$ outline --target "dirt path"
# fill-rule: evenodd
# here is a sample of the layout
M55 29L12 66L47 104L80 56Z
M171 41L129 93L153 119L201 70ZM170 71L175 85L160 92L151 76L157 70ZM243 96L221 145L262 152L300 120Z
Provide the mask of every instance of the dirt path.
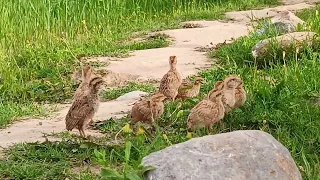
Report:
M311 5L303 3L292 5L282 6L260 10L233 12L225 14L230 21L226 23L218 21L194 21L190 23L200 24L202 28L180 29L162 31L175 39L175 41L170 47L154 49L142 50L133 52L131 57L120 59L117 61L109 61L108 57L104 57L95 59L101 61L107 61L111 64L104 68L112 72L113 78L117 79L117 82L128 80L128 77L135 77L130 80L138 79L143 80L153 79L158 81L168 69L168 57L175 54L178 58L178 67L184 77L198 72L202 69L212 65L212 62L209 62L204 52L195 51L195 48L206 46L211 47L223 42L246 35L251 28L249 24L252 16L259 18L274 16L276 13L271 9L279 9L298 10L313 7ZM27 142L44 141L43 133L49 134L53 132L57 133L65 131L65 127L64 118L70 105L66 105L49 118L37 119L30 119L15 123L6 129L0 130L0 146L5 148L15 143ZM123 98L125 99L111 101L102 103L94 119L97 120L105 120L114 117L119 118L125 115L131 108L131 104L137 100L137 98ZM99 132L91 131L87 134L94 135L99 135ZM72 133L78 133L75 129Z

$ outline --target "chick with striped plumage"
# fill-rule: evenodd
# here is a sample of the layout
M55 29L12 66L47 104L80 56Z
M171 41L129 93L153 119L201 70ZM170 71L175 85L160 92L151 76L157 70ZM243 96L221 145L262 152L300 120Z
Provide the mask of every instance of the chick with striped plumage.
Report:
M91 122L94 115L97 111L99 106L99 92L100 88L104 81L103 78L92 74L91 67L84 67L84 73L82 73L86 75L82 77L82 82L85 82L85 84L80 85L75 93L73 102L65 118L66 122L66 129L71 132L76 127L79 131L81 136L85 138L86 137L85 130L86 126Z
M178 72L177 67L177 57L175 56L170 56L169 58L169 62L170 68L168 72L164 75L160 82L159 92L160 92L165 95L168 99L172 99L173 102L178 94L178 90L182 82L181 74Z
M163 102L165 98L166 100L166 96L159 92L155 92L150 98L143 99L134 104L132 108L131 115L131 122L134 123L140 122L147 123L151 125L154 125L154 121L160 117L163 114L164 110L164 104Z
M225 110L223 102L222 103L223 92L222 90L214 89L209 92L208 97L205 98L201 101L194 107L190 110L190 113L188 117L187 124L189 130L194 130L197 128L203 128L207 127L211 130L214 124L218 122L222 125L222 118L223 120L225 114Z
M224 81L217 81L215 84L214 88L221 89L219 90L224 90L224 96L223 101L225 105L226 111L226 113L230 112L232 109L241 107L242 106L243 106L246 101L246 92L243 86L243 82L239 76L235 75L230 75L226 77Z
M204 79L200 77L196 77L194 82L192 82L186 79L183 80L181 85L180 86L178 90L178 94L175 99L180 98L184 101L187 98L191 98L195 97L199 95L201 85L204 81Z

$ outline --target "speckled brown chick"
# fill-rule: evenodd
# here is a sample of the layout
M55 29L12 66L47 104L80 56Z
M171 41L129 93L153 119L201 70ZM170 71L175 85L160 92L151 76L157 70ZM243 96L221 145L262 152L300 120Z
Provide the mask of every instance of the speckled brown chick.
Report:
M178 93L178 90L182 82L182 79L180 74L177 69L177 57L175 56L170 56L169 59L170 69L163 77L160 82L159 92L163 93L167 98L172 99L172 101L174 101Z
M193 83L187 80L183 80L183 81L178 90L178 96L177 94L176 98L182 98L180 99L185 100L187 98L192 98L198 96L200 91L201 84L204 80L204 79L200 77L196 77L195 80L195 82Z
M223 92L223 96L222 101L224 104L225 108L225 112L226 114L232 111L232 110L235 106L236 102L236 88L237 88L242 85L243 82L242 81L237 75L230 75L226 77L224 81L217 81L214 88L217 89L222 90ZM208 96L210 100L210 96L208 94Z
M223 93L223 91L217 89L213 89L215 90L210 91L210 100L208 97L199 102L193 109L192 108L188 117L188 121L187 125L189 130L194 130L197 128L202 128L207 127L211 130L213 125L217 122L221 123L222 125L222 120L224 117L224 105L222 101Z
M92 67L88 65L86 66L82 69L80 76L81 74L81 82L74 94L73 99L79 98L83 93L83 91L89 88L89 82L91 78L92 77L96 77L96 74L93 73L92 68ZM90 124L94 122L92 118L89 123ZM78 76L79 72L77 73L76 73L77 75L75 76Z
M134 104L133 108L132 106L131 117L131 122L133 123L140 122L147 123L153 125L155 119L159 118L163 113L164 111L164 104L163 102L165 98L166 100L166 96L159 92L155 92L149 99L145 99L141 100Z
M76 127L79 131L81 136L86 137L84 130L87 124L91 121L99 106L99 97L98 95L100 87L103 83L104 82L102 77L97 76L90 78L90 79L87 86L82 86L75 97L73 103L68 112L65 119L66 121L66 129L71 132Z

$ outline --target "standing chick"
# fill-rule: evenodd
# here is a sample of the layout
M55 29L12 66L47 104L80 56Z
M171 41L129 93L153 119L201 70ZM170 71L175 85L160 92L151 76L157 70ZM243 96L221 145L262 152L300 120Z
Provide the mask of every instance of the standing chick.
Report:
M181 85L182 81L182 79L180 73L178 72L176 67L177 63L177 57L175 56L170 56L169 58L170 70L165 74L161 80L159 90L162 93L168 98L171 98L173 102L174 101L178 93L179 86Z
M188 124L187 122L188 129L194 130L197 127L202 128L207 127L211 130L214 123L218 122L222 125L222 121L221 121L224 117L225 110L224 105L222 101L223 93L223 91L217 89L213 89L209 94L210 98L206 98L198 103L190 112L189 116L188 117Z
M148 123L152 125L153 125L155 119L159 118L163 113L164 111L164 104L163 102L165 98L166 100L166 96L159 92L155 92L150 99L144 99L134 104L133 108L132 106L131 117L131 122L135 123L140 121L141 122Z
M216 88L223 91L223 96L222 100L224 104L225 108L225 112L226 114L232 111L233 107L234 108L237 101L236 98L236 88L240 86L243 83L241 79L236 75L228 75L223 82L221 81L217 81L215 85L215 89ZM211 98L209 92L209 99Z
M204 79L200 77L196 77L195 81L194 83L190 83L192 82L186 80L182 82L182 83L179 88L178 93L179 94L175 97L177 98L181 98L183 100L187 99L185 98L190 98L195 97L199 94L200 90L201 83L205 80Z
M86 137L84 130L86 126L92 119L95 113L98 109L99 103L99 97L98 95L100 87L104 81L102 77L97 76L91 77L91 73L90 76L86 76L87 78L90 77L90 79L83 79L83 82L88 82L88 84L84 86L79 86L77 92L78 93L74 96L74 100L73 103L68 112L65 119L66 121L66 128L68 131L72 131L76 127L79 131L81 136Z

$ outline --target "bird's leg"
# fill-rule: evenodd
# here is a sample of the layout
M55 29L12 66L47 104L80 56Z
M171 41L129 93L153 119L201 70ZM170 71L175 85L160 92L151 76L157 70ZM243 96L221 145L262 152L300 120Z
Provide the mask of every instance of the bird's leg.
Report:
M156 129L156 127L154 121L151 125L151 131L155 131Z
M156 125L153 115L153 113L151 117L152 120L150 124L151 124L151 130L155 131L156 129L155 123Z
M85 139L87 137L84 130L82 130L83 136Z
M84 138L86 138L86 135L84 130L84 126L83 126L79 129L81 129L83 139Z
M223 126L223 123L221 119L219 122L220 126Z
M84 136L82 134L81 128L77 129L79 130L80 136Z
M213 124L214 123L211 123L208 128L210 134L212 134Z

